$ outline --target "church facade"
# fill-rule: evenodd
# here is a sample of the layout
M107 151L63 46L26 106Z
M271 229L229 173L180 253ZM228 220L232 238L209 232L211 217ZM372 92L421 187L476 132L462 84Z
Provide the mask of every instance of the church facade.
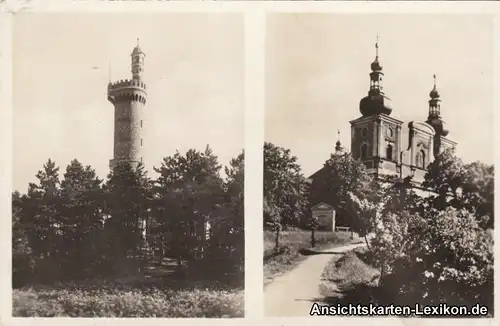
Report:
M441 100L436 84L436 76L434 76L434 85L429 94L429 105L427 118L420 121L411 121L406 124L393 115L393 108L390 100L383 90L383 83L384 75L382 66L379 60L377 41L375 60L371 63L370 82L368 94L360 100L359 109L361 116L351 121L351 155L356 159L360 159L366 166L370 174L380 180L387 176L395 176L401 178L412 177L412 183L416 191L424 196L427 191L420 186L424 180L427 168L437 154L448 149L454 149L457 144L449 138L445 123L441 116ZM323 167L308 178L308 182L312 187L323 175ZM339 139L335 148L335 155L343 155L344 151ZM311 205L317 205L322 199L311 198Z

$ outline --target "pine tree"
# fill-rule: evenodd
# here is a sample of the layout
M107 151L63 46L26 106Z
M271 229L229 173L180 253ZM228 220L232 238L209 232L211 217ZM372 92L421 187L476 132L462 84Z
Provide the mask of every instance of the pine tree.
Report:
M62 234L61 244L66 248L66 254L65 261L67 266L66 271L76 276L86 269L90 268L92 264L99 260L98 235L102 228L102 219L103 195L101 187L102 180L97 177L95 171L89 166L83 166L79 161L75 159L67 166L64 178L61 183L61 208L58 222L61 226Z
M158 224L163 225L160 229L164 231L163 237L168 239L169 254L177 258L180 266L183 260L193 258L196 253L204 249L206 238L205 234L207 223L214 211L224 203L223 181L220 175L221 166L209 146L203 152L192 149L188 150L184 156L177 151L173 156L164 157L160 167L155 169L159 176L155 183L155 201L159 207L156 216Z
M134 170L129 163L123 163L117 165L109 175L104 188L105 192L105 212L107 216L105 223L105 231L108 247L106 250L109 258L116 262L115 267L120 271L126 272L124 264L128 267L130 259L134 260L134 264L142 262L142 249L145 243L144 234L144 226L145 222L148 218L150 201L150 183L144 170L144 166L141 164Z

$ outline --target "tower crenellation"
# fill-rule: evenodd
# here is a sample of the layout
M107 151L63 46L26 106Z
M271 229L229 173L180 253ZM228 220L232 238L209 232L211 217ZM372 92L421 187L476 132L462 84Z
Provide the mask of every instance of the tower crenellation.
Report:
M144 107L147 101L147 87L142 78L142 74L144 70L144 61L145 55L137 44L131 55L132 59L131 65L132 79L123 79L113 82L109 82L107 95L109 100L114 106L114 153L113 158L110 162L110 168L113 169L117 163L126 162L135 167L143 161L142 153L143 147L142 131L143 127L143 118L142 118Z

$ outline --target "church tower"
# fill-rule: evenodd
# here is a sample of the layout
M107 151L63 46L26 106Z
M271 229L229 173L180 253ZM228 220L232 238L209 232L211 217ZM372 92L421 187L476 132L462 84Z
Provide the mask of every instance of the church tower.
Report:
M139 40L137 40L137 45L133 50L131 56L131 65L132 79L121 80L113 83L110 81L108 85L108 100L114 105L114 152L113 159L110 160L110 169L112 169L119 163L128 163L134 168L143 161L142 155L143 141L141 136L143 125L142 115L147 98L146 85L142 79L142 74L144 70L144 61L145 55L139 47Z
M375 60L371 63L370 84L368 95L360 101L359 109L362 116L356 120L350 121L351 125L351 151L354 158L361 159L365 164L370 172L377 176L386 175L392 175L397 172L401 165L399 154L401 151L401 128L403 122L390 116L392 110L391 101L385 94L383 90L383 79L384 75L382 66L379 61L378 44L378 37L375 46L376 53Z
M435 132L433 144L433 152L434 156L449 148L456 148L456 143L450 139L446 138L449 132L446 128L445 123L441 116L440 95L437 89L436 82L436 75L434 75L434 86L429 94L430 98L429 103L429 110L428 117L426 122L434 128Z

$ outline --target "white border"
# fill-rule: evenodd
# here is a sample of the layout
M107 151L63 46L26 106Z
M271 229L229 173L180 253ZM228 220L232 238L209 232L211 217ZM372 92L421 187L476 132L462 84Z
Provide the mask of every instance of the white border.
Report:
M289 2L247 1L124 1L101 1L77 0L73 2L62 0L10 1L0 4L15 12L23 11L34 12L162 12L168 13L183 12L245 12L245 92L246 114L245 143L245 226L246 260L245 319L157 319L139 318L117 319L97 318L42 318L38 319L20 318L11 318L11 252L10 247L11 231L11 214L12 128L12 55L11 20L15 15L3 12L0 18L0 118L1 128L0 145L2 156L0 160L0 224L2 248L6 254L1 257L6 260L0 264L2 284L0 290L1 299L0 325L40 323L50 325L84 324L89 325L116 323L131 324L162 325L166 322L178 325L192 325L200 323L207 325L227 325L264 323L271 325L301 325L305 323L355 325L361 324L382 325L433 325L446 320L382 318L316 318L312 320L307 317L299 318L263 318L262 237L262 157L264 105L264 46L266 14L285 12L310 12L364 14L400 13L495 14L495 58L500 58L500 15L500 3L479 1L463 2L443 1L439 2L423 1L419 2L401 1L386 2L382 1L367 2L347 1L318 2L306 1ZM450 321L454 325L483 325L497 324L496 319L480 320L462 319ZM495 98L495 111L500 110L500 64L495 61L495 89L499 89ZM495 112L495 123L499 125L500 114ZM499 260L499 252L495 246L495 260ZM498 299L495 310L500 314ZM499 290L496 284L495 293Z

